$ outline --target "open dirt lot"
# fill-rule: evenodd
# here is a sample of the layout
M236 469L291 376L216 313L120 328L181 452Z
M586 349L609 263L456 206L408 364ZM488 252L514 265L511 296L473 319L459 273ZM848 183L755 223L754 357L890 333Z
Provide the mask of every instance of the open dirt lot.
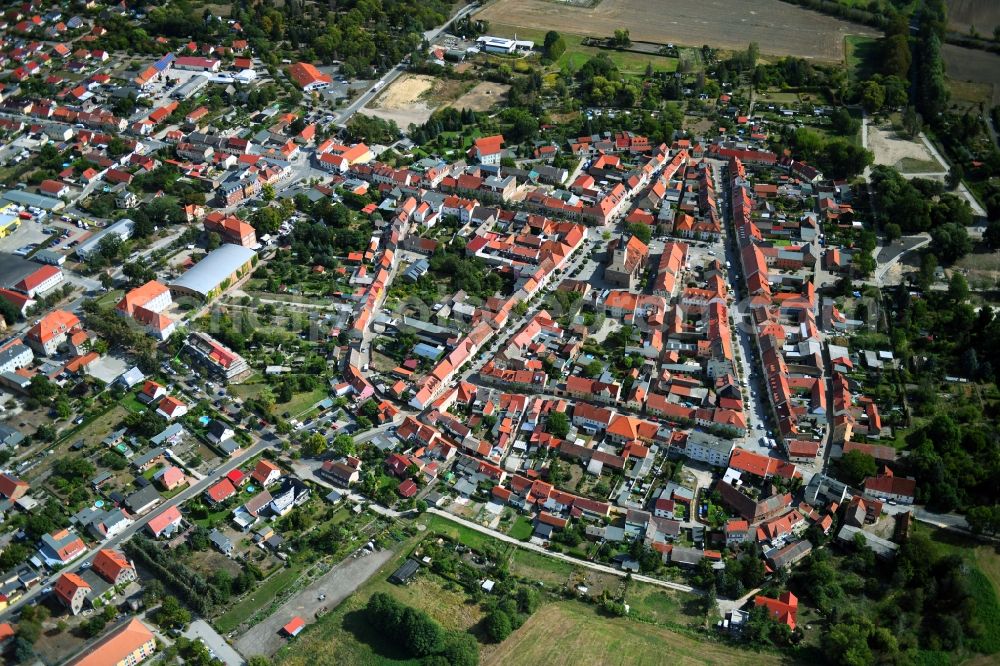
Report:
M474 111L486 111L505 98L511 86L492 82L482 82L448 105L460 109L470 109Z
M942 49L947 75L950 79L985 84L991 87L992 93L989 106L1000 104L1000 55L993 54L985 51L964 48L950 44L943 44ZM997 3L997 10L1000 11L1000 3Z
M474 16L495 23L540 30L556 30L564 33L603 37L612 35L615 29L627 28L633 40L675 43L699 47L704 44L730 49L743 49L752 41L759 43L762 52L775 55L790 55L825 61L842 61L844 54L843 39L847 34L877 35L872 29L833 18L775 0L748 0L738 3L725 0L603 0L593 8L570 7L543 0L498 0Z
M980 34L986 37L991 36L995 26L1000 25L1000 4L995 0L948 0L948 22L951 29L965 34L969 32L970 27L974 27Z
M879 126L869 125L868 147L873 152L875 164L893 166L909 173L941 172L947 169L939 163L919 140L911 140L897 136L896 132L888 125Z
M425 123L433 112L435 108L421 98L433 89L435 82L434 77L422 76L403 76L398 79L367 107L361 110L361 113L396 122L399 127L405 129L411 124L419 125Z
M469 84L456 81L438 79L424 75L408 75L400 78L361 112L366 114L395 121L400 128L405 129L411 124L419 125L425 123L434 111L443 106L452 106L459 109L467 108L477 111L486 111L505 98L511 86L484 81L467 90Z
M287 641L278 632L293 616L299 616L308 623L313 623L317 612L326 609L333 609L351 594L395 554L392 550L382 550L367 556L346 560L319 579L292 597L273 614L238 639L234 644L243 656L262 655L272 655ZM325 594L325 599L319 600L319 594Z

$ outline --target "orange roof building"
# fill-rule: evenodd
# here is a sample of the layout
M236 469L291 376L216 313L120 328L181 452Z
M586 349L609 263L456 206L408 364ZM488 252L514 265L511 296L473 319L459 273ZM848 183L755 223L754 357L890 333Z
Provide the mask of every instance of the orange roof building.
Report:
M310 63L301 62L291 65L288 69L288 74L295 84L307 92L318 90L328 87L333 81L332 77L319 71L315 66Z
M156 650L156 639L152 632L138 619L133 618L110 633L95 644L86 649L81 656L68 662L68 666L135 666L153 655Z
M41 319L38 323L30 329L25 336L26 343L37 353L44 356L53 355L66 340L69 334L81 328L81 321L73 314L63 310L55 310Z
M760 595L756 596L754 602L756 607L762 607L766 608L770 617L794 630L796 626L796 621L798 601L796 597L790 592L785 592L776 599L767 597Z
M135 567L121 551L106 549L101 549L95 557L92 563L92 569L105 580L114 585L121 585L132 581L136 579Z
M56 597L62 604L68 608L73 615L79 614L82 610L87 597L91 590L91 586L87 583L78 575L74 573L63 573L59 578L56 583L53 590Z

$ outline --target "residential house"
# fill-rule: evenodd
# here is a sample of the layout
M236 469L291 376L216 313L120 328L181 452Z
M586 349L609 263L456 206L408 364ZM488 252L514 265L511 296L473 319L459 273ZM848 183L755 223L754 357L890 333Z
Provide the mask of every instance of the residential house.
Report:
M91 591L91 586L87 583L78 575L74 573L67 572L60 575L53 589L54 594L59 601L74 615L78 615L83 609L87 597Z

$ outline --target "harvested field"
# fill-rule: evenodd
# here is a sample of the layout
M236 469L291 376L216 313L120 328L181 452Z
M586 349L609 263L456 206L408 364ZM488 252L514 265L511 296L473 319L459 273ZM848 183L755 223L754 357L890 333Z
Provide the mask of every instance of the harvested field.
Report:
M987 38L991 36L995 26L1000 25L1000 4L994 0L947 0L949 29L968 35L971 27L975 28L977 32Z
M987 102L989 106L1000 104L1000 55L974 49L969 49L949 44L944 44L942 50L947 76L954 81L969 82L987 85L991 90L991 95Z
M946 168L937 162L921 141L902 138L889 125L877 126L873 124L868 126L868 148L874 153L874 164L892 166L910 173L945 172Z
M604 665L618 664L632 666L669 663L675 666L691 666L703 664L723 664L730 666L745 664L765 665L784 663L777 655L745 651L657 626L644 624L626 619L601 617L593 607L577 602L559 602L543 606L519 629L496 648L485 647L482 651L482 665L546 664L550 666L583 664Z
M676 43L699 47L704 44L727 49L743 49L752 41L758 42L763 53L795 56L842 63L844 54L844 37L849 34L878 36L873 29L833 18L775 0L752 0L738 4L722 0L604 0L593 8L568 7L543 0L498 0L474 16L497 24L505 24L525 29L556 30L563 33L602 37L611 36L615 29L626 28L634 40Z

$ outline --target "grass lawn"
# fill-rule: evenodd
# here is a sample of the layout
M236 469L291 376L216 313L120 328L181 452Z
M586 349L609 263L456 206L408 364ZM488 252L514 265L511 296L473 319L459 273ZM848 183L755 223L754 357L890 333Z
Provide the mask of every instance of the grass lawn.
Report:
M98 443L115 429L113 428L124 419L129 412L119 402L101 414L92 415L90 419L79 426L63 432L60 437L60 441L72 440L74 442L81 439L88 445Z
M289 412L293 418L297 417L309 410L318 402L329 396L329 391L325 388L319 388L312 391L294 394L291 400L286 403L276 403L275 410L281 413Z
M538 665L616 664L631 666L668 663L676 665L713 664L732 666L743 664L765 665L785 663L779 656L745 651L726 645L712 642L704 637L695 638L679 632L622 618L610 618L599 615L595 608L581 602L565 601L546 605L533 615L525 624L498 647L484 650L482 663L486 665Z
M567 562L550 558L536 552L518 548L513 552L508 565L512 574L526 579L539 581L552 589L558 589L567 584L578 568Z
M521 541L527 541L531 536L533 532L533 526L532 522L527 516L519 515L508 534L510 536Z
M599 53L605 53L623 74L644 75L647 63L651 63L654 71L661 72L673 72L677 70L679 58L598 48L582 45L584 36L565 33L561 33L566 45L566 50L557 63L560 68L570 67L574 71L580 68L585 62ZM539 44L544 42L546 31L540 30L529 30L501 24L490 24L490 34L498 36L511 37L516 33L519 39L530 39Z
M632 582L624 598L634 612L658 624L689 625L693 624L698 625L702 623L704 616L699 610L700 598L694 595L668 590L657 586Z
M201 527L210 528L225 520L227 516L231 513L231 509L220 509L215 511L210 511L205 518L195 519L193 522Z
M986 544L960 534L941 529L933 529L917 523L916 530L930 530L930 538L940 552L957 555L970 564L969 571L969 590L974 601L973 621L980 627L996 627L1000 620L1000 549L994 544ZM1000 632L987 629L982 635L970 643L969 647L974 650L995 657L1000 651Z
M487 535L465 527L446 518L436 515L426 515L426 524L428 531L435 531L461 541L465 545L477 550L481 550L488 545L495 545L507 549L516 547L511 545L501 543Z
M229 607L227 611L214 620L213 624L219 632L224 634L230 632L254 615L257 611L268 606L278 594L293 584L302 572L302 566L297 564L290 567L281 569L259 584L257 588L240 601Z
M420 664L419 660L408 659L367 622L362 609L375 592L385 592L407 605L424 610L447 629L468 630L481 620L482 612L478 605L469 603L465 592L424 568L406 587L388 583L388 576L403 562L413 546L423 535L419 535L401 547L401 556L390 561L356 592L332 611L307 627L305 631L275 655L274 664L298 666L314 666L370 664Z
M120 301L124 294L124 290L118 289L114 289L107 292L95 300L100 307L114 306Z
M147 407L138 400L135 394L129 393L119 403L131 412L136 413L142 413L146 411Z
M854 35L847 35L845 39L845 57L847 69L853 80L863 80L870 77L875 71L876 65L880 57L877 39L870 37Z

